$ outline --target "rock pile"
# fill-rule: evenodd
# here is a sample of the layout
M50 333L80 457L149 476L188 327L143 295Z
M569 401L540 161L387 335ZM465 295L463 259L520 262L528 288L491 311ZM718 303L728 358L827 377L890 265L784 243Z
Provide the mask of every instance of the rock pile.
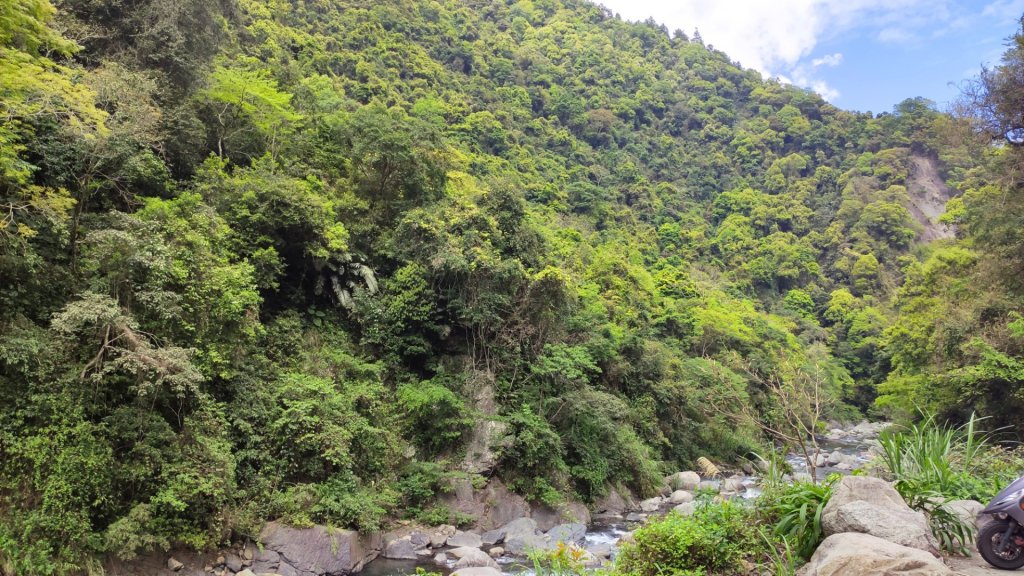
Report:
M914 576L950 576L954 573L938 558L939 547L929 528L927 520L923 513L912 510L890 484L880 479L862 476L850 476L840 479L822 513L822 525L827 538L818 548L808 563L799 572L799 576L864 576L880 574Z

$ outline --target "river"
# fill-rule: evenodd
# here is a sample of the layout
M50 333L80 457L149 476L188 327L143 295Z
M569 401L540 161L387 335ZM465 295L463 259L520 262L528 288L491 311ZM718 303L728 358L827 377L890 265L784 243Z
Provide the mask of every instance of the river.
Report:
M826 456L838 451L854 469L870 460L870 442L878 435L876 430L863 435L851 434L832 434L818 438L820 452ZM589 525L582 545L583 549L592 550L603 547L610 549L613 559L620 537L638 526L636 522L628 522L622 517L597 519ZM394 560L381 557L369 563L359 576L406 576L416 573L417 568L446 576L453 571L452 565L437 565L428 557L421 560ZM531 576L535 573L528 559L505 556L497 560L503 572ZM742 476L744 490L735 497L751 502L761 494L760 478L756 476ZM808 474L808 468L802 454L792 453L786 456L786 463L792 468L793 476L799 478ZM831 473L849 474L851 470L827 464L817 468L816 475L820 479ZM718 480L710 480L717 485Z

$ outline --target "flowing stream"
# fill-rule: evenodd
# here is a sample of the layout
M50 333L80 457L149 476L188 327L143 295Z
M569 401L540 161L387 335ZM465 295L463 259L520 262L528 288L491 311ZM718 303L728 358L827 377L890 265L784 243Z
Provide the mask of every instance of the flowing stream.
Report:
M821 453L826 456L838 451L853 468L860 467L871 458L869 441L876 437L878 432L864 436L829 435L817 438ZM614 559L619 539L637 526L637 522L628 522L622 518L598 518L589 525L582 545L583 549L592 550L603 548L609 549ZM417 568L446 576L453 571L452 565L436 565L429 556L419 560L394 560L381 557L369 563L359 576L404 576L415 574ZM504 556L496 560L504 573L532 576L535 572L528 559ZM758 476L743 476L742 480L745 490L736 496L745 500L755 500L761 493ZM793 476L798 478L809 473L808 466L802 454L792 453L786 456L786 461L793 471ZM821 479L831 473L849 474L849 470L826 464L816 469L817 478ZM718 485L718 481L712 480L712 484Z

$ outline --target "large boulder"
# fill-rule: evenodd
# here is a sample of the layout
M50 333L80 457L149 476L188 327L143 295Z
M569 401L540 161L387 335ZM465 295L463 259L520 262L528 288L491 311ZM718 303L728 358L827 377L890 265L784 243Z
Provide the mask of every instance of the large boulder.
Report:
M691 492L683 490L675 490L670 496L668 501L672 504L680 504L688 502L692 502L694 500L694 496Z
M486 552L478 548L466 547L459 547L448 552L459 559L454 566L458 569L460 568L479 567L489 567L498 568L496 561Z
M958 516L958 518L968 526L977 529L986 523L991 517L986 515L985 517L979 517L979 515L984 508L983 504L977 501L971 500L956 500L945 503L946 508Z
M355 573L362 569L364 565L378 556L383 546L381 534L362 535L354 531L328 528L324 526L314 526L310 528L293 528L277 522L269 522L261 532L260 537L264 550L275 552L280 563L275 572L282 574L286 572L295 573L301 576L317 576Z
M383 534L383 557L390 559L414 560L424 554L424 550L431 544L429 535L416 531L408 526Z
M454 525L441 525L429 534L428 535L430 541L429 545L433 548L443 547L446 543L448 538L454 535L457 531Z
M616 516L624 514L633 508L634 502L628 493L628 491L624 497L617 489L612 488L607 495L597 500L593 507L594 514L598 516Z
M280 555L272 550L264 548L263 550L257 549L254 555L254 563L252 567L253 571L259 573L271 573L277 570L281 563Z
M822 524L825 535L830 535L852 532L869 534L893 543L937 554L939 549L938 542L931 533L927 519L923 513L911 509L893 487L881 479L863 476L846 476L837 484L830 499L822 512Z
M384 558L393 559L414 560L418 558L417 551L422 548L416 548L408 536L387 541L383 553Z
M498 528L500 529L491 530L484 533L481 536L482 543L486 546L493 546L504 541L505 537L505 532L504 528Z
M746 491L746 488L743 483L742 478L736 477L731 477L723 480L720 486L720 492L741 493Z
M505 534L504 546L506 553L522 556L533 550L546 550L551 547L544 535L538 533L537 524L532 518L519 518L509 523L504 526Z
M520 538L526 536L531 536L536 534L538 530L536 521L530 518L519 518L506 524L501 529L504 533L504 538L506 542L511 539Z
M561 542L566 543L579 543L583 541L586 534L586 525L578 523L569 523L556 526L547 531L548 542L555 543Z
M647 513L656 512L661 506L664 503L665 499L659 496L658 496L641 501L639 506L642 511Z
M675 512L683 516L692 516L696 511L696 503L692 501L690 502L686 502L676 505L673 509Z
M481 548L483 545L482 539L480 535L472 532L467 532L459 531L447 539L447 545L453 547L464 547Z
M868 534L854 533L832 534L820 545L806 565L800 569L797 576L953 576L954 572L944 565L941 560L922 550L899 545Z
M452 572L450 576L503 576L499 569L491 567L470 567L468 568L462 568Z
M683 471L670 475L665 479L668 485L674 490L681 490L692 491L697 488L701 481L699 474L693 471Z

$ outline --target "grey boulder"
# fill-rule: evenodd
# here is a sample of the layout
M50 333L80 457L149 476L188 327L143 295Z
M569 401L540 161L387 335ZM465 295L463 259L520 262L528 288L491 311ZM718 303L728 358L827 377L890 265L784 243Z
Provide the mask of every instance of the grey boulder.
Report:
M487 553L477 548L467 547L460 547L448 552L459 559L455 565L456 569L476 567L488 567L499 568L494 559Z
M641 511L650 513L658 510L664 501L664 498L658 496L641 501L639 505Z
M666 478L666 481L673 490L680 490L693 491L698 487L701 481L700 475L693 471L684 471L673 474Z
M692 502L694 500L694 496L691 492L684 490L675 490L670 496L668 501L672 504L680 504L688 502Z
M899 545L868 534L854 533L843 533L832 535L825 539L815 552L808 563L799 570L798 576L953 576L954 572L944 565L941 560L922 550Z
M471 532L458 531L447 539L447 545L454 547L468 547L479 548L483 546L481 535Z
M491 567L469 567L459 569L452 572L450 576L502 576L501 570Z
M505 538L505 531L503 527L495 530L488 531L482 534L481 539L484 546L493 546L502 542Z
M837 484L830 499L822 512L822 527L827 536L851 532L868 534L902 546L907 546L935 554L939 553L938 543L932 534L927 519L923 513L911 509L893 487L881 479L863 476L846 476Z
M355 531L336 529L320 526L298 529L275 522L270 522L262 530L260 536L264 549L278 553L280 560L280 565L276 572L280 574L291 573L319 575L357 572L368 562L378 556L383 545L381 535L361 535Z
M578 543L582 542L586 534L586 525L578 523L568 523L559 525L554 527L547 532L548 540L553 543L561 542L566 543Z

